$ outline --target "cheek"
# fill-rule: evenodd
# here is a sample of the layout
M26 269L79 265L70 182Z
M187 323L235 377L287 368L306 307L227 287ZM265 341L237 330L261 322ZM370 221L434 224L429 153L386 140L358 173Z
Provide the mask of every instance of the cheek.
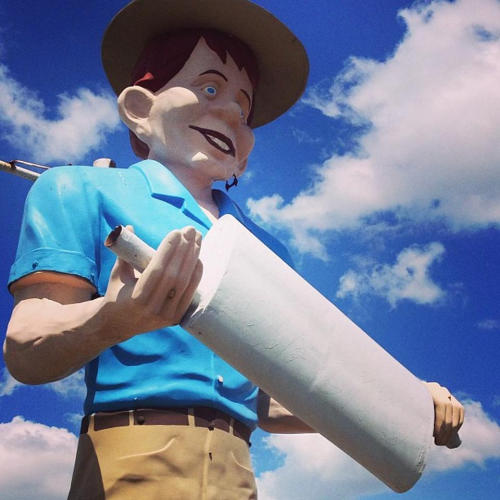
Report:
M159 101L159 110L161 113L172 114L178 117L185 114L193 114L200 106L198 98L192 91L181 87L176 87L167 90L164 95L161 95ZM169 118L166 115L165 118Z
M183 123L188 122L199 113L200 105L197 96L190 90L180 87L166 89L155 95L155 99L152 110L150 114L150 120L154 127L167 128L171 130L177 124L182 127Z
M248 127L243 130L240 136L240 155L239 155L241 159L248 157L252 150L255 142L255 138L252 130Z

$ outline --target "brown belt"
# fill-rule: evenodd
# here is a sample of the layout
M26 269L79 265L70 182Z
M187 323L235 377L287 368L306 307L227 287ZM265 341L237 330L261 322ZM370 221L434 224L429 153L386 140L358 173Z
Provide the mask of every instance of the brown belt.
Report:
M93 420L93 430L97 431L117 427L129 426L131 422L134 425L190 425L189 418L190 413L194 418L192 419L194 426L208 428L209 430L218 429L228 432L250 444L250 437L251 431L247 426L230 416L216 409L207 407L189 408L151 409L137 409L128 411L110 412L100 412L83 418L80 433L84 434L88 432L91 419Z

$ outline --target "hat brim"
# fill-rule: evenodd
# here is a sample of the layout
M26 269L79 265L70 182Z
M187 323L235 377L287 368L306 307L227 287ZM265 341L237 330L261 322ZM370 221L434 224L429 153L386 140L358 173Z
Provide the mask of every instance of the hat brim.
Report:
M248 45L255 55L259 69L259 83L255 93L255 103L252 127L258 127L275 119L291 107L300 97L305 89L309 68L308 58L303 45L288 28L269 12L247 0L135 0L118 12L105 31L102 44L102 61L107 76L114 91L118 94L130 84L131 73L142 51L149 40L156 36L180 29L195 28L205 28L214 29L233 35Z

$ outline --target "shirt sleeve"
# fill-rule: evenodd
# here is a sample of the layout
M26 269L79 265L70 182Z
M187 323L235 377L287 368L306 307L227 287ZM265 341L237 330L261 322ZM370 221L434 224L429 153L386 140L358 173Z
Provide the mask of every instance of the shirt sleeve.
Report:
M76 275L87 280L97 287L97 253L99 249L96 243L99 237L99 223L96 214L99 209L95 199L96 195L91 191L85 171L88 167L57 167L46 172L37 179L29 192L26 200L15 262L11 268L8 285L24 276L37 271L52 271Z

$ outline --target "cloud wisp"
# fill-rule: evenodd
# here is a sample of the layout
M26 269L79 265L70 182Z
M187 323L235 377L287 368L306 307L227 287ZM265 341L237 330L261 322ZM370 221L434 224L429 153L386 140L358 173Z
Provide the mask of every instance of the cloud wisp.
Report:
M0 460L2 464L0 471L0 491L2 500L18 500L24 498L36 498L40 500L53 500L66 498L69 488L76 450L77 440L76 436L64 429L48 426L24 420L21 416L17 416L10 422L0 424Z
M496 0L459 0L453 2L435 1L400 11L399 15L407 25L406 35L390 57L383 62L352 57L335 80L326 96L310 91L305 102L335 120L343 120L355 125L366 125L355 151L340 156L334 155L318 167L311 187L299 193L288 204L277 194L257 200L249 199L248 206L251 212L262 220L288 229L298 250L323 257L326 253L319 237L326 231L360 228L366 219L391 210L403 220L444 220L452 230L474 228L500 223L500 132L500 3Z
M268 446L284 456L284 465L275 470L262 473L258 478L259 496L263 500L278 500L285 498L292 500L301 500L305 498L313 498L317 500L348 500L390 491L386 486L324 438L318 435L271 435L268 439ZM467 417L460 433L462 444L460 448L453 450L433 446L422 481L431 480L441 471L457 469L467 464L473 464L484 467L487 461L500 458L500 426L485 413L479 402L466 401L464 405Z
M24 87L11 76L6 66L0 63L0 124L2 128L0 138L7 141L30 159L39 162L48 162L75 163L89 152L103 144L107 135L115 130L120 122L116 108L116 99L108 93L95 93L85 88L78 89L74 95L65 94L58 96L57 118L53 119L45 118L46 112L45 105L35 93Z
M349 270L339 279L339 288L336 295L339 299L349 296L358 297L364 294L380 296L388 301L393 308L400 300L408 300L420 304L435 304L444 298L445 294L444 290L432 280L429 273L431 265L443 256L445 249L441 243L434 242L422 247L416 246L408 247L399 253L394 264L370 264L359 271Z
M85 397L86 391L84 380L84 370L82 369L65 378L55 382L41 385L38 387L53 391L57 394L66 398L78 398L82 399ZM5 396L9 396L16 390L22 389L25 385L19 382L12 377L6 368L4 368L0 380L0 397Z
M0 397L6 396L10 396L15 390L23 385L23 384L19 382L10 375L9 371L4 367L1 374L0 383Z
M491 318L480 321L476 326L482 330L493 331L499 331L500 329L500 320L494 319L489 319Z
M65 378L58 381L47 384L46 383L44 387L55 392L59 395L66 398L73 397L77 397L83 399L86 394L86 388L84 380L84 370L80 368L80 370Z

